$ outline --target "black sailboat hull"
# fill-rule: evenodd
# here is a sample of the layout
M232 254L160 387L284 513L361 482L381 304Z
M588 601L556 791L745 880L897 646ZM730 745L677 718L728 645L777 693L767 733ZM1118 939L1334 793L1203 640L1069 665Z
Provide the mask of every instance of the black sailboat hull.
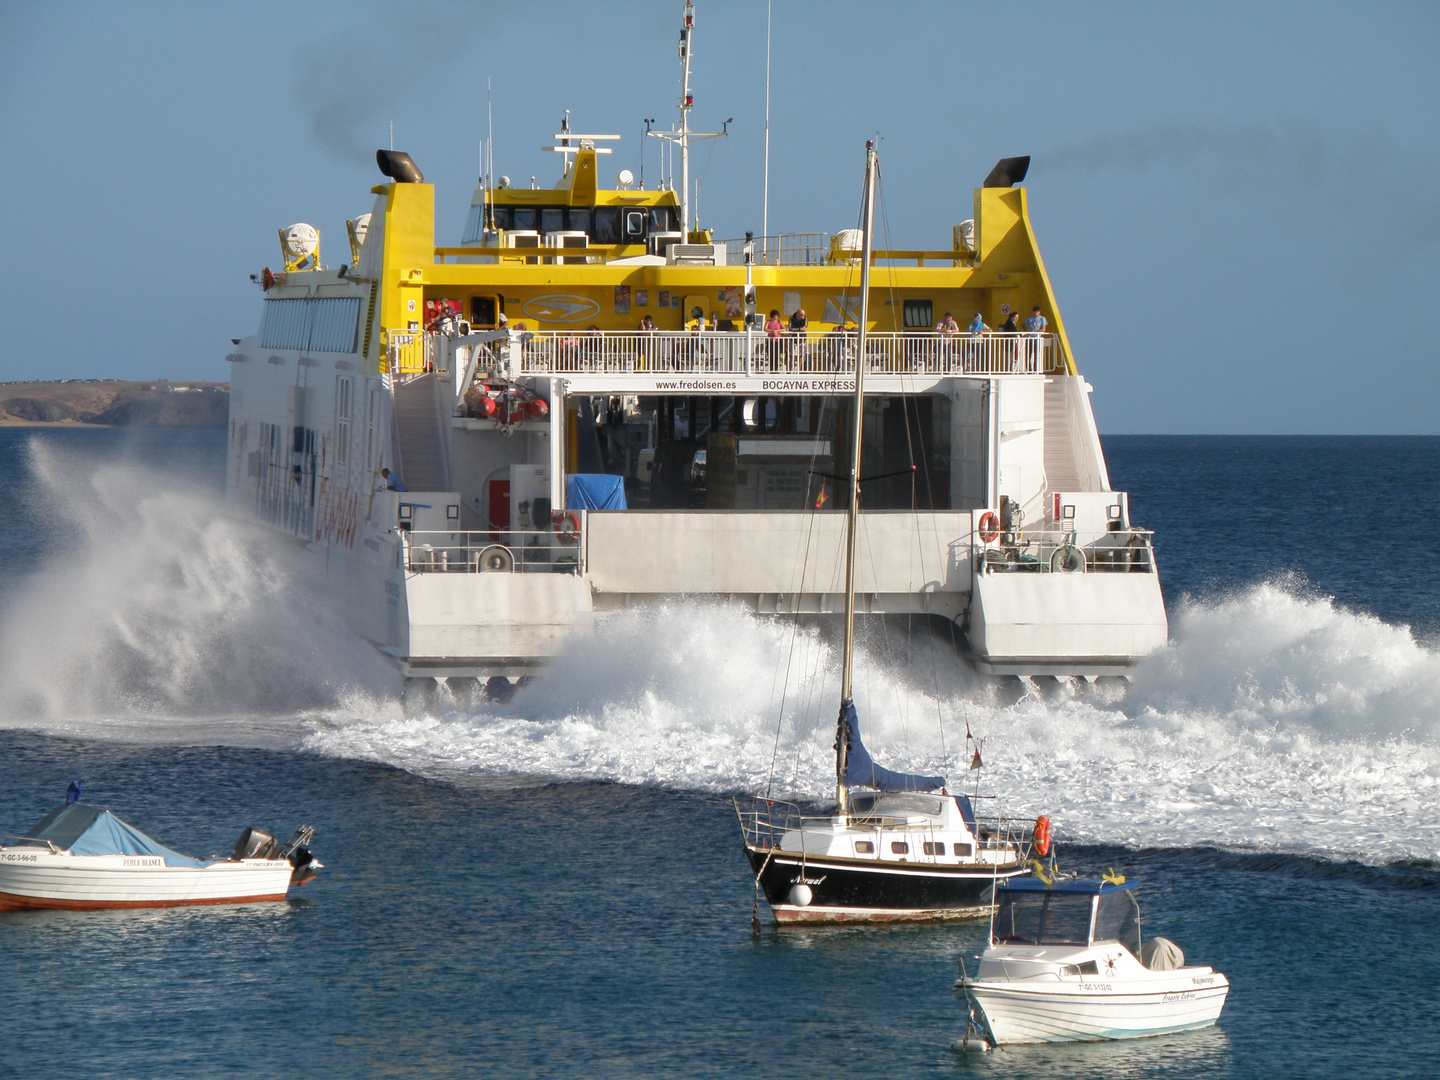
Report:
M779 923L922 920L981 917L989 913L994 883L1029 872L1019 863L994 869L987 866L947 866L814 857L745 844L746 855L776 919ZM797 903L796 885L808 886L810 895L806 904Z

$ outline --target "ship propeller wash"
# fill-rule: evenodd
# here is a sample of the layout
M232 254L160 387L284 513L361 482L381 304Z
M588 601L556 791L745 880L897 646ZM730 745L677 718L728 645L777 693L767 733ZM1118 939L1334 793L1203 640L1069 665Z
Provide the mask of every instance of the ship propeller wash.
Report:
M1150 534L1132 523L1126 494L1111 489L1090 403L1028 216L1025 157L1002 160L959 209L958 167L915 195L926 219L951 222L940 244L902 249L863 244L859 229L720 238L697 222L688 184L691 142L724 133L691 130L694 11L686 4L678 120L657 144L681 162L647 190L626 169L608 184L601 170L616 137L561 126L553 146L561 174L552 187L521 186L485 170L457 244L435 240L435 189L407 154L381 150L373 204L346 224L350 257L333 269L324 262L321 230L298 224L282 230L281 269L254 275L263 290L259 328L230 352L229 506L299 541L325 562L331 587L357 629L411 677L489 680L493 689L536 671L599 615L676 596L737 600L758 613L838 618L847 602L833 571L845 546L852 496L840 467L859 455L867 481L855 533L857 616L899 616L935 627L982 673L1028 676L1122 676L1168 636ZM847 407L862 365L867 383L863 445L853 445ZM1030 329L1001 333L1017 313Z

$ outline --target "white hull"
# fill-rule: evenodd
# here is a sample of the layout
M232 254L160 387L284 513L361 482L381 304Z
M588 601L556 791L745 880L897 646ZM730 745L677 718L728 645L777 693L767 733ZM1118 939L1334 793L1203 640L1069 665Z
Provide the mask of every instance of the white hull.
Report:
M1164 981L1146 980L1149 986L1126 989L1123 982L1091 983L1095 986L1113 986L1113 990L1072 990L1053 983L1048 987L1022 988L1012 984L966 983L965 990L981 1011L992 1041L998 1045L1025 1043L1108 1040L1152 1036L1211 1026L1218 1020L1230 987L1224 976L1207 970L1200 974L1182 969Z
M45 908L86 909L232 903L247 901L277 901L285 898L294 870L287 860L259 859L217 862L201 868L166 866L161 857L124 855L89 856L39 851L33 848L9 848L0 853L0 909Z

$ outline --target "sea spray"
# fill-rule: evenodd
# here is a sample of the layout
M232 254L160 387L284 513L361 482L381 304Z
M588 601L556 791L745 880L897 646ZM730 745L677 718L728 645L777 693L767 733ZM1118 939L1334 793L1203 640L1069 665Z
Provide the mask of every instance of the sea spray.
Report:
M394 678L375 651L348 633L319 590L314 562L260 529L226 517L217 496L192 482L125 461L65 452L42 440L30 441L27 460L46 514L67 523L74 542L49 556L42 569L10 592L0 616L0 722L12 725L73 724L88 717L272 713L332 703L341 688L364 684L379 690Z
M1024 817L1050 813L1064 840L1144 846L1219 846L1381 861L1440 858L1440 758L1434 725L1423 723L1428 690L1423 673L1440 668L1440 657L1404 630L1342 608L1283 579L1182 608L1171 646L1142 665L1127 693L1067 681L1049 694L1026 682L1018 702L1000 697L993 682L955 674L953 655L938 695L934 667L923 649L899 666L875 633L857 655L857 697L867 744L890 767L947 772L956 788L977 779L966 767L964 731L986 739L980 793L998 797L989 807ZM738 605L678 603L608 615L590 636L574 639L547 675L502 706L442 706L425 716L406 717L394 703L352 701L352 709L320 712L306 745L319 752L373 759L439 778L473 775L514 780L599 780L721 793L759 791L818 804L833 791L833 732L839 661L817 631L749 613ZM1225 655L1250 657L1248 668L1226 663Z

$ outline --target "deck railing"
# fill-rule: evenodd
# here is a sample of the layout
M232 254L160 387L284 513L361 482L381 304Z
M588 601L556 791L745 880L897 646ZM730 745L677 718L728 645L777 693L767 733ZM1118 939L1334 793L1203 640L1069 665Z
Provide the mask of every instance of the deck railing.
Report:
M1033 573L1154 573L1155 563L1151 530L1127 529L1122 531L1106 533L1095 541L1082 545L1076 543L1076 533L1068 530L1029 530L1015 534L1003 534L988 542L978 530L973 536L977 573Z
M562 533L550 530L503 530L459 532L407 531L401 533L405 566L413 573L579 573L583 568L583 545L578 543L578 532Z
M736 796L731 799L738 817L745 842L751 846L767 850L779 846L785 833L798 831L808 824L829 825L834 817L803 813L798 805L785 801L755 796L746 797ZM976 815L973 830L978 847L977 854L986 851L1009 853L1022 851L1032 842L1028 823L1006 817ZM852 825L873 826L877 828L896 827L907 822L885 820L872 816L853 816L849 819Z
M546 330L517 335L521 375L555 374L648 373L761 375L781 373L854 373L859 342L854 332L768 337L763 332L587 331ZM878 333L867 335L867 373L910 375L1039 374L1061 370L1060 351L1054 334L946 334L930 333Z

